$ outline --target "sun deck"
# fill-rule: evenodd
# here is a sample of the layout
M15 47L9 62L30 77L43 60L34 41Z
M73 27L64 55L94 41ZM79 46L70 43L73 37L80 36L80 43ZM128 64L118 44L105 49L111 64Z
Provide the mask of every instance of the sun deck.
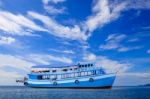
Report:
M93 66L95 65L92 64L79 64L75 65L45 65L33 66L31 69L31 73L53 73L51 74L55 73L53 74L60 73L75 72L76 71L85 70L89 69L94 68Z

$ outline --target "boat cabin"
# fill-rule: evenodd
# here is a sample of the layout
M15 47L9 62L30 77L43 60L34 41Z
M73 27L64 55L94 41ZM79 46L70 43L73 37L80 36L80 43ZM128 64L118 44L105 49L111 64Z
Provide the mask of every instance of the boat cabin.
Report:
M30 72L29 77L31 79L46 80L46 79L53 80L63 79L72 78L85 76L96 75L101 74L105 74L104 70L101 68L97 68L93 66L95 65L91 64L76 64L78 65L64 66L51 66L47 65L43 66L33 66L31 70L31 74Z

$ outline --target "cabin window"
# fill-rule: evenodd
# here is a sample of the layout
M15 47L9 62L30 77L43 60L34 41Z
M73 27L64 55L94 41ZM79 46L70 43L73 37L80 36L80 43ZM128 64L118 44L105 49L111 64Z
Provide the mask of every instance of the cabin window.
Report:
M87 65L84 66L87 67Z
M92 73L93 72L89 71L88 70L87 75L91 75Z
M65 79L66 78L66 74L62 74L61 77L61 78Z
M67 69L63 69L64 72L67 72Z
M96 70L94 70L93 73L93 75L96 75Z
M37 78L38 80L42 80L42 75L38 75Z
M57 75L51 75L51 79L54 80L58 79L57 78Z
M81 66L84 67L84 65Z
M77 70L77 68L74 68L74 70Z
M84 76L84 72L81 72L81 76Z
M45 79L45 76L43 74L42 79Z
M81 76L81 72L79 72L78 74L79 78Z
M62 73L61 78L64 78L64 75Z
M88 64L88 67L90 67L90 64Z
M72 73L71 72L70 77L74 77L74 74Z
M57 79L60 79L61 77L61 75L57 75Z
M79 68L81 68L81 65L79 65Z
M78 73L74 73L74 76L77 77L78 75Z
M50 79L50 76L48 75L44 75L43 78L46 79Z
M50 72L50 70L45 70L42 72Z
M93 64L90 65L93 66Z
M92 75L96 75L96 70L92 70L91 73L92 71Z
M56 70L52 70L53 73L57 71Z

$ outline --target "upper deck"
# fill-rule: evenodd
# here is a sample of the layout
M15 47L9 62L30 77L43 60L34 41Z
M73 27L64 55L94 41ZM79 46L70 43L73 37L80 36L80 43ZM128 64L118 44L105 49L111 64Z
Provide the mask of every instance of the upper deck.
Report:
M81 70L87 70L95 67L94 66L92 63L85 64L81 64L79 63L76 65L44 65L36 66L32 66L31 71L31 73L56 73L54 74L59 73L73 72Z
M41 66L33 66L31 70L31 72L32 73L28 74L30 79L34 79L43 80L51 79L51 80L71 78L82 77L96 75L100 75L105 74L105 71L100 67L96 67L94 64L90 63L88 64L83 64L71 65L59 66L61 65L57 66L58 65L54 66L45 65Z

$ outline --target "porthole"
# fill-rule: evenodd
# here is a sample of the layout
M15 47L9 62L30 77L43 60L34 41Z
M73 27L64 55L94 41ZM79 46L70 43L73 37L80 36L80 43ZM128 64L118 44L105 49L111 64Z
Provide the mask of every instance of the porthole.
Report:
M89 82L94 82L94 79L93 78L89 78Z
M79 80L75 80L75 83L78 84L79 82Z
M53 81L53 85L57 85L57 84L56 80L54 83Z

